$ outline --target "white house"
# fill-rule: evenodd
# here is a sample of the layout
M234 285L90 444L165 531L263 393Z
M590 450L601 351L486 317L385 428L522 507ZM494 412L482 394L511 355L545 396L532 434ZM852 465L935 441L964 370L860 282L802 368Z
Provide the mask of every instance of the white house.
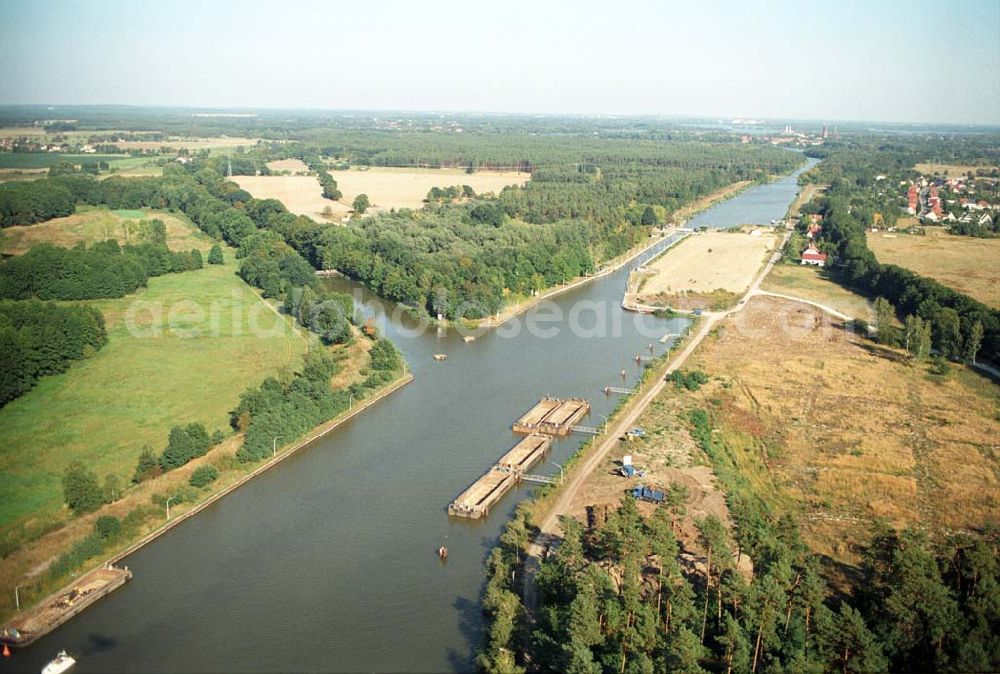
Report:
M801 257L801 265L811 265L820 267L824 267L828 256L826 253L821 253L814 245L810 244L802 254Z

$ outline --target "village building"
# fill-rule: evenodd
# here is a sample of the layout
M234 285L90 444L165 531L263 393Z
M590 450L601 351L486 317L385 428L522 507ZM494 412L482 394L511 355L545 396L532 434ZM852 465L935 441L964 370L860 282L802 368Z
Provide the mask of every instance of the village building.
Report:
M826 253L822 253L811 243L802 254L801 257L801 265L811 265L820 267L824 267L828 256Z

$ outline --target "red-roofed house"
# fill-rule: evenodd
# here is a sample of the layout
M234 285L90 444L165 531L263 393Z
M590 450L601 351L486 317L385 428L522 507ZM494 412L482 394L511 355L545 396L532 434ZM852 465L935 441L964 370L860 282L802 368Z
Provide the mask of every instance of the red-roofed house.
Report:
M815 222L810 224L807 231L807 237L811 239L818 235L822 232L822 226Z
M918 191L916 185L911 185L909 189L907 194L908 204L907 210L911 215L916 213L918 198Z
M819 252L815 245L810 244L802 254L801 257L801 265L812 265L820 267L824 267L827 259L827 254Z

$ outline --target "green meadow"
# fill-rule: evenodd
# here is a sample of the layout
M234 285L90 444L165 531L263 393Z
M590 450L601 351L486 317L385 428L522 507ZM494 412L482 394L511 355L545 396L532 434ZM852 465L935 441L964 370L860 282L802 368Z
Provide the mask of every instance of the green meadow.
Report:
M0 448L0 534L31 520L37 525L57 515L62 508L61 479L67 464L80 458L98 474L100 480L113 473L123 485L130 479L137 459L145 444L158 452L165 444L171 426L201 421L209 431L228 430L228 415L243 390L280 370L297 368L307 347L307 339L236 275L235 250L226 248L224 265L150 279L147 288L122 299L92 301L105 315L110 342L94 356L76 363L65 373L45 378L31 391L0 409L0 426L4 436Z

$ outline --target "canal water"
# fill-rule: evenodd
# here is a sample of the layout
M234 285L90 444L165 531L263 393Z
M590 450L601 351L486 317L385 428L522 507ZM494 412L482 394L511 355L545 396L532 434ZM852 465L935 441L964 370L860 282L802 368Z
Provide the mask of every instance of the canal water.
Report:
M404 354L415 377L412 383L124 560L135 573L133 581L3 665L3 669L36 671L62 648L77 657L77 672L388 671L469 671L484 623L478 603L485 579L485 560L517 502L531 493L528 485L511 492L485 521L457 521L446 516L447 504L517 442L509 425L543 395L586 397L594 405L586 425L599 426L617 401L601 393L604 386L634 383L640 372L635 355L662 354L661 336L682 331L684 319L665 320L622 312L620 305L628 267L559 296L467 344L455 329L419 331L417 324L344 279L329 281L340 289L354 291ZM795 175L749 190L699 216L702 223L722 227L781 218L796 193ZM558 474L557 466L577 448L585 436L557 440L549 457L532 472ZM443 544L450 549L448 561L440 562L436 550ZM443 363L432 359L437 352L449 355Z

